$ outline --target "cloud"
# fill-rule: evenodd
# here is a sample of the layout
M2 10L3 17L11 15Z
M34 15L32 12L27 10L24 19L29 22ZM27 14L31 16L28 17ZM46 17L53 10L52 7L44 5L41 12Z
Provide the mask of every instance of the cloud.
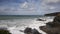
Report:
M31 2L25 1L21 3L11 2L13 3L9 2L4 3L6 2L4 1L3 3L3 0L0 4L0 15L11 15L15 14L16 16L16 14L20 15L23 14L21 15L26 14L36 14L35 11L37 7L35 3L34 5L34 2ZM21 2L23 0L19 1ZM11 0L11 1L12 1L13 0Z
M59 5L60 7L60 0L43 0L41 3L41 11L42 9L45 13L56 12L60 12L59 8L60 9Z
M20 9L24 10L25 11L35 11L37 6L36 5L36 4L28 2L23 2L25 3L22 3L19 5Z
M54 2L55 3L59 1L60 1L60 0L43 0L43 2L48 3Z
M58 12L56 11L60 12L60 0L0 0L0 16L2 14L6 15L4 14L9 15L13 15L13 14L17 15L15 14L22 15L26 15L24 14L28 15L30 14L30 15L34 14L33 15L45 14L45 13Z
M28 8L28 3L26 2L24 2L21 7L22 8Z

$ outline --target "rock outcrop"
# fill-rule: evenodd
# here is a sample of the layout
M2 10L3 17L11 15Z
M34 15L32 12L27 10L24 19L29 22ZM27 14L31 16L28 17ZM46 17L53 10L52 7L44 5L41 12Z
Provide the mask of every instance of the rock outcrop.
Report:
M53 20L53 22L50 22L46 23L46 26L43 26L39 27L39 28L48 34L60 34L60 14L56 16Z
M41 19L37 19L37 21L45 21L47 20Z
M27 27L24 31L25 34L42 34L40 33L35 29L34 29Z
M40 34L42 33L38 33L40 32L35 29L32 29L32 34Z
M33 33L32 32L32 29L28 27L24 30L24 33L29 34Z

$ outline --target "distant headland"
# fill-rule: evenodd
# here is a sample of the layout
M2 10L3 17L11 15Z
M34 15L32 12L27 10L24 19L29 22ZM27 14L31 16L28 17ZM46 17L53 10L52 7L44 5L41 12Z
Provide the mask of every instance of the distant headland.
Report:
M60 12L55 12L53 13L46 14L43 16L55 16L59 14L60 14Z

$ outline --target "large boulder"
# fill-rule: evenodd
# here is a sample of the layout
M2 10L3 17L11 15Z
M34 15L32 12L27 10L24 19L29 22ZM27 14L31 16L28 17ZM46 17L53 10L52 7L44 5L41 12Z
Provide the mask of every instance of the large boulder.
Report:
M24 30L24 33L29 34L33 33L32 32L32 29L28 27Z
M25 34L42 34L40 33L34 28L34 29L27 27L24 31Z
M33 29L32 32L32 34L40 34L42 33L38 33L40 32L35 29Z

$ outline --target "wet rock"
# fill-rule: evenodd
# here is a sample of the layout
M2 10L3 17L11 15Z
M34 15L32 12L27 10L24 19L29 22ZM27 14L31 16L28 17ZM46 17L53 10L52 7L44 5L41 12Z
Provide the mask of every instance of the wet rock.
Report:
M58 15L52 20L54 21L46 23L46 26L43 26L39 27L39 28L48 34L60 34L60 15Z
M40 33L35 29L33 29L32 32L34 34L42 34Z
M25 34L42 34L40 33L35 29L34 29L27 27L24 31Z
M37 21L47 21L42 19L41 19L37 19Z
M32 32L32 29L28 27L24 30L24 33L29 34L33 33Z

